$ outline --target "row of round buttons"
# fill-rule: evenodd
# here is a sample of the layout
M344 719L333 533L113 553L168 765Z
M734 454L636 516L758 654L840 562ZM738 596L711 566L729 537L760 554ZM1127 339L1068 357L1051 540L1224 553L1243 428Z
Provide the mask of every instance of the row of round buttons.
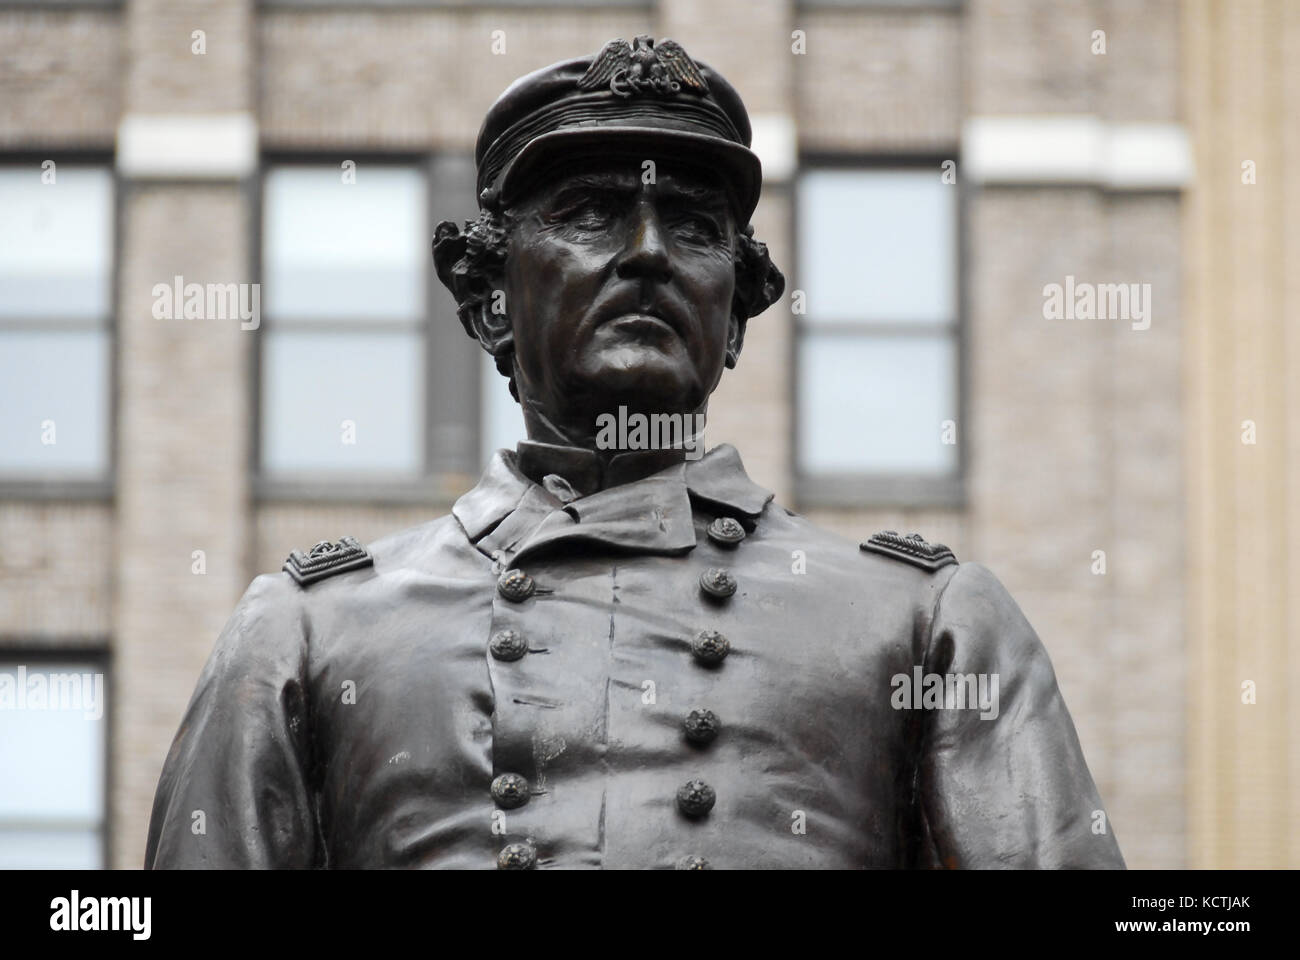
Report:
M536 588L535 580L521 569L511 569L501 575L497 583L498 592L507 600L514 603L523 602L534 595ZM730 598L736 592L738 585L734 575L724 567L710 567L703 572L699 579L700 588L710 599L723 600Z
M515 773L502 773L491 782L490 792L496 804L503 809L516 809L528 803L532 793L527 778ZM489 651L497 661L512 662L521 659L528 651L527 642L517 630L506 629L495 633L489 641ZM514 603L523 602L533 595L536 588L535 581L522 570L512 569L504 572L498 579L497 590L504 599ZM536 866L537 854L535 845L530 842L513 842L502 848L497 857L497 868L504 870L530 870Z
M693 637L691 643L691 653L700 664L711 666L721 663L730 652L730 643L724 635L714 630L701 630ZM511 662L521 659L528 651L527 642L517 630L506 629L497 632L490 639L489 650L494 659L504 662Z
M705 816L714 808L717 798L715 789L702 780L694 779L679 787L676 796L678 810L686 817L696 820ZM691 652L698 664L711 667L719 665L730 653L730 643L723 634L715 630L702 630L691 641ZM700 588L706 597L715 602L725 602L736 593L738 586L736 579L727 568L711 567L704 571L699 580ZM702 708L691 711L686 720L685 729L687 740L698 745L705 745L715 740L721 730L717 714ZM714 543L725 548L733 548L747 536L742 525L732 517L717 517L708 525L707 534ZM677 870L710 870L711 866L706 858L696 855L687 855L679 859L675 866Z
M693 779L682 785L676 793L677 808L685 817L697 819L707 815L716 803L716 791L703 780ZM494 778L491 787L492 797L501 808L512 809L525 805L531 796L528 780L519 774L506 773ZM730 643L724 635L715 630L701 630L691 641L692 656L702 665L714 666L722 662L730 652ZM713 710L693 709L683 720L683 730L688 741L700 745L711 743L719 734L720 722ZM518 661L528 652L527 642L518 631L507 629L495 633L488 644L493 658L503 662ZM533 578L520 569L511 569L502 574L497 583L498 592L509 602L522 602L534 595L536 588ZM700 588L712 600L726 600L735 594L738 584L728 569L714 567L706 570L700 577ZM536 847L530 841L507 844L498 854L498 868L509 870L526 870L535 867L537 859ZM710 539L721 546L733 546L745 538L744 528L734 518L722 517L714 520L706 530ZM706 858L688 854L677 861L676 870L711 870Z

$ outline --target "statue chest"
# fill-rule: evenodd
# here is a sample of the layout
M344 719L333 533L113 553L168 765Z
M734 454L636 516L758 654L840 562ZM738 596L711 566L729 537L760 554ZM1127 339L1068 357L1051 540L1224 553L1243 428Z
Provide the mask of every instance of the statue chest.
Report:
M340 616L314 642L314 694L323 822L342 858L357 864L490 866L497 850L512 842L534 844L541 866L670 866L684 856L701 856L721 866L887 866L899 857L897 836L912 760L908 717L889 706L890 677L910 662L910 622L902 611L872 604L812 558L798 574L787 550L775 546L739 552L697 550L685 556L565 556L535 558L521 571L529 582L498 585L492 576L414 578L392 588L393 596ZM700 579L724 564L736 589L723 597Z

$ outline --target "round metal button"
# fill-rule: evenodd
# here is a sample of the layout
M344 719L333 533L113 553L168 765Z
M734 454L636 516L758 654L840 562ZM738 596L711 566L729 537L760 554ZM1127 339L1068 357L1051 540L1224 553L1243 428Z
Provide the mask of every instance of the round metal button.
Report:
M523 571L518 569L512 569L503 573L498 581L497 587L500 594L507 600L513 602L521 602L532 596L535 591L535 581Z
M711 870L712 868L709 862L706 858L695 855L687 855L678 859L675 865L675 869L681 871L692 871Z
M505 773L496 777L491 784L490 791L497 805L505 809L514 809L527 804L530 798L530 789L528 781L525 777L512 773Z
M709 539L720 546L727 547L735 546L746 537L746 532L740 522L731 517L718 517L709 524L706 532Z
M500 851L497 858L498 869L507 870L529 870L535 867L537 860L536 848L530 843L522 842L508 844Z
M726 658L730 651L730 644L727 638L718 631L710 630L702 630L696 634L691 643L692 654L699 663L709 665L716 665Z
M696 779L688 781L678 789L676 797L678 807L682 814L691 818L697 818L705 816L713 807L716 801L716 794L713 788L703 781Z
M692 709L684 719L683 726L686 738L691 742L697 744L706 744L712 742L717 737L720 730L720 721L715 713L706 709Z
M737 590L737 582L733 575L725 568L708 568L701 576L699 581L701 589L710 597L721 600L731 597Z
M489 645L490 652L495 659L507 662L519 660L527 653L527 642L518 631L507 629L498 632L492 636Z

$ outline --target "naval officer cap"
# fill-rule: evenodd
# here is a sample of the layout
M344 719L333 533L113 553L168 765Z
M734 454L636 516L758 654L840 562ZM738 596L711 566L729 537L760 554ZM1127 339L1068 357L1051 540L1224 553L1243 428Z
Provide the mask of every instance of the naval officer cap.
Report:
M599 53L556 63L519 78L491 105L479 134L475 154L480 207L496 211L511 205L542 177L575 161L622 156L637 160L667 156L721 173L740 225L746 225L756 206L761 185L761 164L751 149L751 126L738 92L716 71L691 59L681 45L671 40L639 35L631 44L621 39L608 42Z

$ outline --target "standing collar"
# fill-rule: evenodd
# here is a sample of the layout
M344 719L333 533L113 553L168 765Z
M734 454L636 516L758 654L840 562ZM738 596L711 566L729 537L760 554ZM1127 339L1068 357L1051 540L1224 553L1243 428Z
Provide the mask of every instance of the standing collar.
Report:
M685 459L685 449L677 448L625 451L603 459L593 449L523 440L516 445L517 470L535 483L543 483L546 476L553 474L563 478L571 489L580 497L590 496L602 490L633 482L652 475Z
M592 461L600 462L591 451L523 441L518 452L503 449L496 452L478 484L457 500L451 510L472 541L477 542L517 508L531 489L542 487L521 469L521 460L527 462L534 474L540 468L555 474L561 464L578 471L577 479L561 474L580 493L593 487ZM754 520L774 494L750 480L745 472L739 453L730 444L721 444L697 460L686 460L683 468L685 485L692 500L701 502L720 512L728 512ZM604 479L612 481L624 471L630 476L646 468L647 460L629 461L615 468L616 457L605 470ZM664 457L665 467L644 480L681 470L681 455ZM611 496L618 486L631 486L641 480L607 486L593 497ZM570 504L580 512L587 497L581 496ZM680 451L645 451L660 454L680 454Z

